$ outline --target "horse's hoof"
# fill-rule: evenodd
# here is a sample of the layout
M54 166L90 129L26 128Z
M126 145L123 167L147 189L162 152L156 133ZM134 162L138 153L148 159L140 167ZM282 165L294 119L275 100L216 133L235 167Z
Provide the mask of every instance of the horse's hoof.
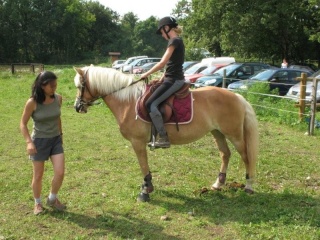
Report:
M211 189L213 191L221 191L223 189L221 188L217 188L212 186Z
M253 194L255 192L251 189L245 188L245 190L244 191L249 194Z
M141 193L140 192L137 198L137 201L140 202L149 202L150 201L150 197L149 194Z

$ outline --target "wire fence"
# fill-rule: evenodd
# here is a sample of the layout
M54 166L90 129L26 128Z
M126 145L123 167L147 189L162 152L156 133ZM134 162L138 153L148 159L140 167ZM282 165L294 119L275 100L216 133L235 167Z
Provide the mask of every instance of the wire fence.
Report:
M294 96L281 96L277 94L267 93L256 91L252 91L252 89L260 89L251 86L258 85L266 85L265 89L270 89L270 82L266 81L260 81L250 80L249 86L241 88L233 89L228 89L239 93L247 98L247 99L255 109L259 109L265 112L269 112L272 111L278 115L284 115L281 113L285 113L291 115L296 115L295 118L300 122L304 120L308 123L308 127L307 131L308 135L314 135L314 128L320 128L320 120L317 120L319 116L317 110L320 106L320 96L317 96L317 92L319 95L320 89L318 86L318 82L320 79L316 78L308 78L306 74L302 74L301 77L297 78L300 82L299 92L296 92ZM296 112L293 108L288 109L285 104L283 105L279 104L271 99L280 99L280 101L286 101L297 109ZM292 87L292 84L281 83L282 87L286 85L287 88ZM250 100L250 96L256 96L255 101L251 102ZM223 78L224 86L226 86L227 78ZM307 84L308 81L312 81L312 84L309 83ZM264 99L268 99L271 101L264 101ZM308 93L306 91L309 84ZM257 98L261 100L260 102L256 100ZM278 83L273 83L271 84L275 85ZM280 108L282 106L285 108ZM245 84L245 81L242 83ZM312 90L310 93L310 89Z

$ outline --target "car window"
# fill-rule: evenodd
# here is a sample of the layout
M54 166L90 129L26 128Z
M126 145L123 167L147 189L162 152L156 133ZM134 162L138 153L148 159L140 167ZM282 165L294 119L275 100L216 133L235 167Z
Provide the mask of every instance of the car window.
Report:
M202 63L197 63L199 64L196 64L191 67L185 71L185 74L193 74L194 73L200 68L201 64Z
M229 65L225 67L223 67L216 71L214 74L217 75L223 76L224 72L224 70L226 70L226 74L227 76L232 75L230 74L234 72L233 71L239 67L239 64L231 64L233 65Z
M254 65L253 67L254 73L260 72L261 70L265 69L265 67L260 65Z
M296 71L292 71L290 77L291 78L293 79L291 80L297 80L294 78L301 77L301 74L304 72Z
M244 76L245 75L252 75L251 72L251 67L249 66L244 65L242 69L243 69Z
M278 72L274 75L274 79L276 79L276 81L283 81L281 82L285 81L288 81L288 75L289 77L288 71L280 71Z
M264 70L257 72L257 73L250 78L250 79L255 80L267 81L268 80L271 78L272 78L273 74L274 74L275 70Z
M199 73L206 75L208 75L212 73L217 67L215 66L212 66L208 67Z

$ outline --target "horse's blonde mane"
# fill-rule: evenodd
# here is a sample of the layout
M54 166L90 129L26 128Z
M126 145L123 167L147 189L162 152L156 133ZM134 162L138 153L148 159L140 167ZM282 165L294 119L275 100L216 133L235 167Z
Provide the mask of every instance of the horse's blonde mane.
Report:
M122 101L128 101L132 98L136 100L142 93L145 89L145 83L142 81L131 86L130 86L133 82L139 80L134 78L134 75L129 74L125 74L112 68L108 68L91 66L90 67L86 67L81 70L87 71L89 81L90 85L91 92L98 91L101 96L112 94L117 98Z

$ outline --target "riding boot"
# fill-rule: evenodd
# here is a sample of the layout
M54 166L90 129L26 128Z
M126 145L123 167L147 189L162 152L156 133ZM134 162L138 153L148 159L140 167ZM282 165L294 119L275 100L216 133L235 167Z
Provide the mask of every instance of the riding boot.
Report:
M156 129L159 134L159 136L158 140L155 141L154 146L156 148L169 148L170 146L170 144L165 127L164 126L163 119L161 115L161 114L150 112L149 114L152 121Z

